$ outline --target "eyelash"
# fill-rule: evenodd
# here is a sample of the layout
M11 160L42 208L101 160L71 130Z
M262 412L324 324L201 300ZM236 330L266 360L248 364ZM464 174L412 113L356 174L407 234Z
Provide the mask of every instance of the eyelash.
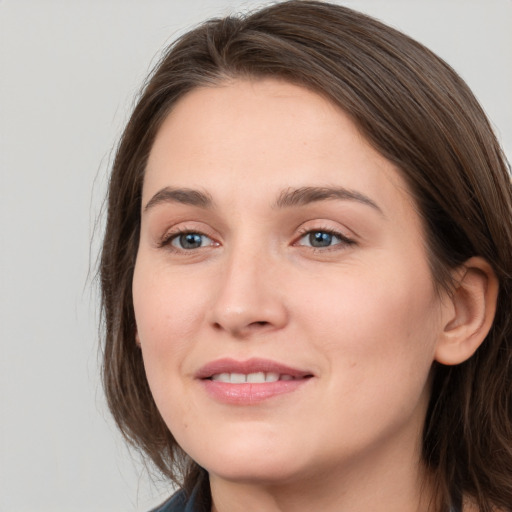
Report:
M307 247L311 250L315 252L324 252L328 251L341 250L348 246L355 245L356 241L344 235L338 231L327 228L323 228L319 227L317 228L308 228L300 230L299 233L300 235L294 245L298 245L298 242L308 235L312 236L311 235L315 233L320 233L335 237L339 239L339 243L338 243L324 247L315 247L311 245L308 246L306 245L302 247Z
M305 247L314 252L323 252L339 250L356 244L355 240L349 238L338 231L327 228L319 227L311 229L303 229L299 231L299 236L293 244L295 246ZM173 241L184 235L196 235L210 239L213 243L208 246L217 246L220 244L214 241L214 239L201 231L189 229L178 229L166 234L158 244L159 248L166 248L171 251L177 253L189 253L199 249L204 249L208 247L199 247L186 249L173 246ZM315 233L321 233L328 236L337 238L340 242L322 247L316 247L312 245L303 245L298 243L304 238Z
M213 240L213 238L202 232L197 230L187 229L178 229L166 234L161 240L158 245L159 248L166 248L174 252L178 253L191 252L196 249L203 249L204 247L195 248L195 249L190 249L178 248L172 245L173 241L184 235L196 235L208 238L212 241L214 246L219 244Z

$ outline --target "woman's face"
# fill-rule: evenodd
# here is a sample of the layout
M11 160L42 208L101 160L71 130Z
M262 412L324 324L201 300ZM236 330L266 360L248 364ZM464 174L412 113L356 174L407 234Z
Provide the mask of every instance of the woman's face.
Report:
M442 324L443 306L435 290L426 255L421 222L405 184L395 167L371 147L344 113L323 98L303 88L275 80L230 82L217 87L195 89L179 102L160 129L150 155L143 188L141 237L132 288L138 335L151 392L166 423L182 448L214 477L247 482L286 482L356 465L417 458L428 397L428 378Z

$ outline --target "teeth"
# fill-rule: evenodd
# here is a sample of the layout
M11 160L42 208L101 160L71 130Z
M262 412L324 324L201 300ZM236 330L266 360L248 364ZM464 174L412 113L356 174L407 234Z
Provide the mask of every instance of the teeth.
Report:
M223 382L227 383L231 382L231 375L228 373L220 373L222 374L217 374L212 376L212 380L215 381Z
M231 383L235 383L236 384L241 383L245 383L246 381L246 375L244 374L236 373L232 373L231 376Z
M247 382L252 383L261 383L265 382L265 373L263 372L259 372L255 373L252 373L247 375L246 380Z
M275 382L280 380L287 381L294 380L293 376L285 374L281 375L275 372L255 372L250 374L232 373L224 373L216 374L211 377L211 380L220 382L237 384L244 383L256 383Z

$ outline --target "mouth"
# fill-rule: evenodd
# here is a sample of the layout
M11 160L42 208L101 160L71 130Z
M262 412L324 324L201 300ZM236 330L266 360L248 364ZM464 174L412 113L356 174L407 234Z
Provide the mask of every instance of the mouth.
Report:
M207 364L198 371L195 377L202 383L204 388L213 399L220 402L237 405L253 405L267 399L297 390L314 377L313 373L309 371L286 366L270 360L258 359L252 359L245 361L238 361L231 359L222 359Z
M287 366L271 360L254 358L244 361L239 361L227 358L217 360L207 364L200 369L195 376L197 379L236 384L251 383L265 383L281 381L289 381L313 377L312 372Z
M215 374L210 377L210 380L220 382L236 384L241 384L248 383L257 384L281 381L291 381L298 378L288 374L280 374L276 372L254 372L249 374L239 373L221 373Z

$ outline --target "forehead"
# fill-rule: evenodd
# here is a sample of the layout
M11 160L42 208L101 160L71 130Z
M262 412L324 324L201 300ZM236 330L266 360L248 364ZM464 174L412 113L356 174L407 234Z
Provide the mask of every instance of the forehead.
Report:
M377 196L388 190L410 202L410 195L397 169L369 145L350 118L338 107L318 94L302 87L278 80L266 80L229 82L215 87L198 88L190 92L177 103L160 128L149 156L144 185L143 202L147 200L160 189L167 186L207 189L211 195L227 195L253 198L275 194L286 187L321 186L341 186ZM390 198L392 204L397 198Z

